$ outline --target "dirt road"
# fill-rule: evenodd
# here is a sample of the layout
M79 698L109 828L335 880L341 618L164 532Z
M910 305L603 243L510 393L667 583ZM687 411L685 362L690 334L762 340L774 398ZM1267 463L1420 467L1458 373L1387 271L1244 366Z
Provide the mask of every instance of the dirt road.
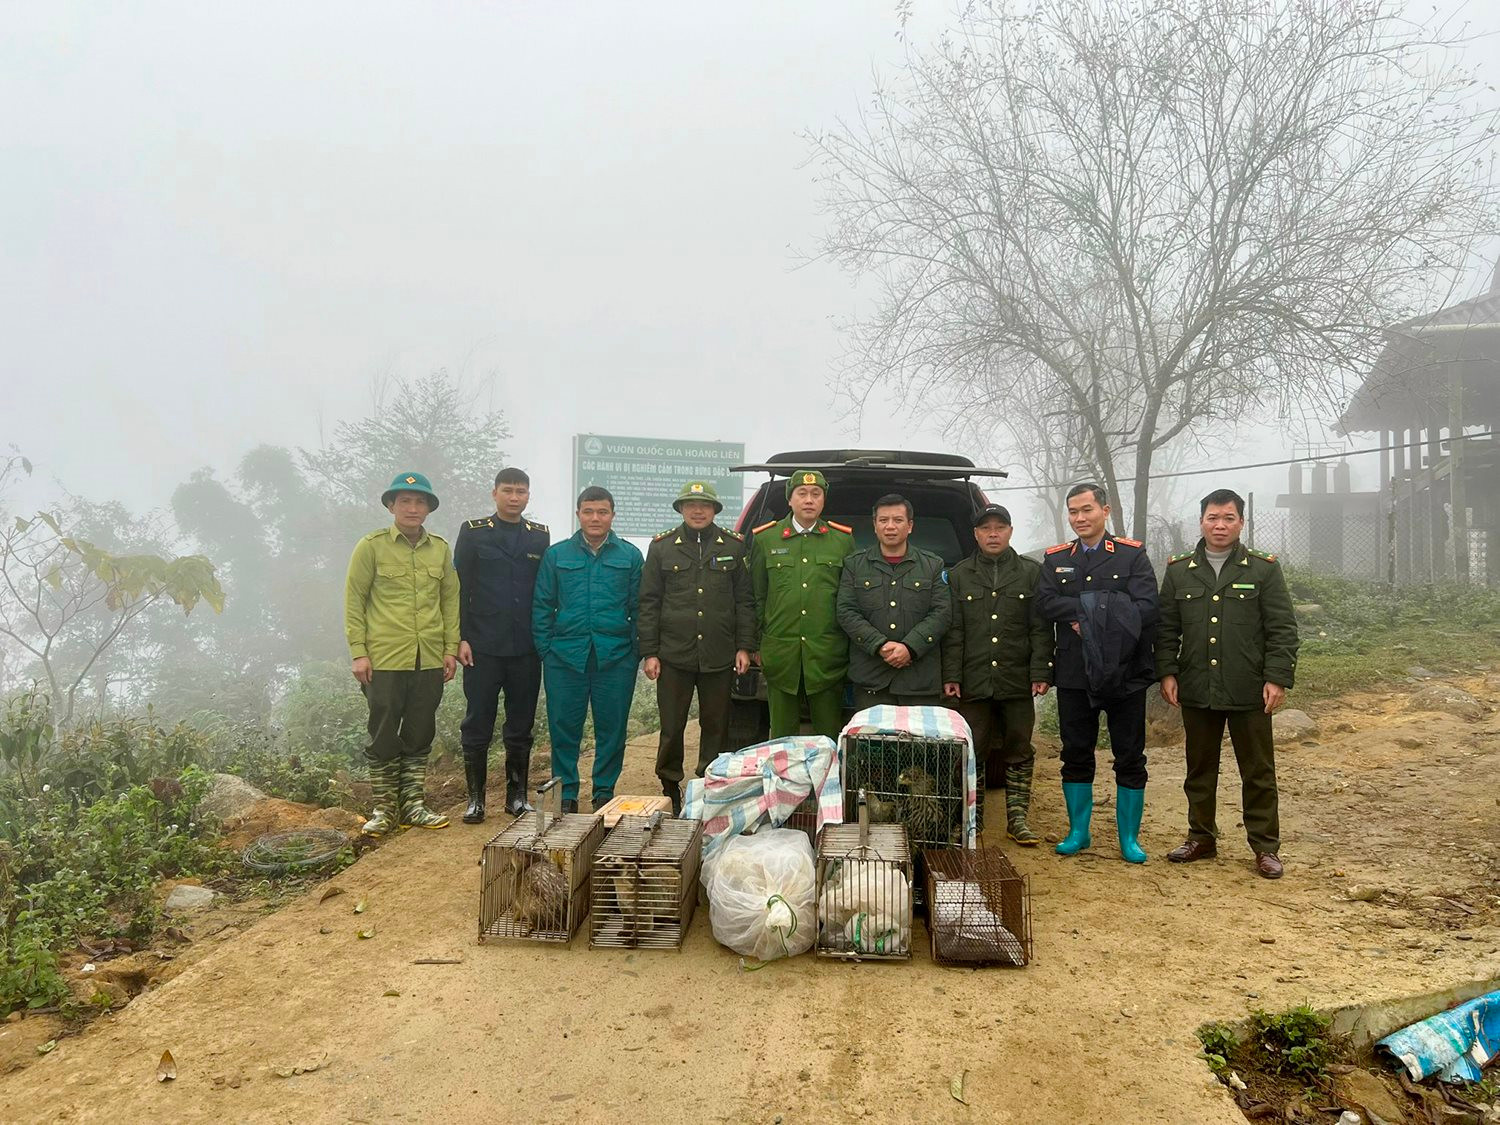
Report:
M701 909L683 953L590 952L584 939L567 948L475 943L478 852L497 824L406 835L373 852L334 880L349 892L318 904L317 891L217 948L165 985L0 1081L0 1120L316 1122L466 1120L807 1122L861 1118L883 1121L1237 1123L1243 1120L1196 1056L1198 1024L1307 1000L1319 1006L1396 997L1500 972L1500 807L1500 721L1492 710L1477 721L1405 710L1406 694L1356 696L1316 711L1323 736L1280 755L1287 876L1276 884L1255 877L1237 825L1237 780L1221 788L1221 858L1182 869L1163 861L1183 827L1181 750L1154 750L1144 840L1152 861L1134 868L1117 859L1110 807L1097 811L1093 851L1072 860L1006 846L1034 886L1036 959L1026 970L937 969L920 950L913 964L851 966L802 957L744 974L737 957L714 942ZM1055 752L1043 751L1035 824L1055 832L1063 827ZM650 792L652 745L632 743L622 791ZM155 1066L165 1048L177 1059L177 1080L159 1084ZM318 1070L288 1078L274 1071L327 1056ZM1473 679L1462 684L1491 705L1500 691ZM949 1080L966 1070L966 1106L952 1098ZM1375 901L1350 901L1349 885L1376 887ZM461 965L413 965L414 958L462 957Z

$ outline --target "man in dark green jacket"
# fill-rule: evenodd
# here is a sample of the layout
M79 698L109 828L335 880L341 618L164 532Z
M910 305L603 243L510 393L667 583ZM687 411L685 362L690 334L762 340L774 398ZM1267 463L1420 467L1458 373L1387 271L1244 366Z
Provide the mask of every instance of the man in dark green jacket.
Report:
M1188 840L1167 855L1172 862L1190 862L1216 855L1216 796L1222 739L1227 725L1241 776L1243 821L1259 875L1278 879L1284 870L1278 857L1279 821L1271 717L1294 682L1298 635L1291 598L1276 556L1245 547L1240 541L1245 503L1237 493L1223 488L1207 495L1200 504L1202 538L1194 551L1171 557L1163 580L1155 657L1164 700L1182 708L1186 741L1187 773L1184 787L1189 807Z
M682 515L682 523L654 537L648 549L642 576L639 623L640 649L647 678L656 682L660 728L656 773L677 814L680 810L684 762L684 732L695 689L698 695L700 743L695 774L699 775L721 753L728 749L731 694L734 674L747 672L756 643L755 607L749 566L749 546L738 532L718 527L713 520L723 507L711 482L693 481L685 486L673 506Z
M1046 694L1052 681L1053 628L1038 612L1036 596L1041 567L1035 562L1017 554L1010 544L1012 529L1010 513L1000 505L987 505L976 514L973 526L978 552L955 565L947 574L954 607L952 624L942 643L944 693L971 727L974 749L981 768L981 789L1006 788L1007 835L1018 844L1035 847L1042 839L1027 824L1035 758L1032 740L1035 719L1034 697Z
M807 703L813 733L837 739L842 726L842 693L848 666L848 639L836 619L835 606L843 561L854 548L851 528L821 519L829 484L820 471L800 469L789 477L785 489L791 513L785 518L753 529L752 576L760 635L760 654L768 691L769 733L772 739L799 734L802 703Z
M533 639L542 660L554 774L563 780L563 810L578 812L578 761L585 718L592 708L595 740L591 809L597 809L612 798L621 768L638 661L637 617L642 557L637 547L613 534L614 502L610 492L592 485L581 492L576 505L580 531L545 551L537 576L532 607Z
M890 493L877 500L872 513L877 544L849 556L844 563L837 601L838 622L851 639L849 671L857 710L881 704L939 705L942 697L941 641L954 615L943 559L908 543L914 526L914 510L908 499Z

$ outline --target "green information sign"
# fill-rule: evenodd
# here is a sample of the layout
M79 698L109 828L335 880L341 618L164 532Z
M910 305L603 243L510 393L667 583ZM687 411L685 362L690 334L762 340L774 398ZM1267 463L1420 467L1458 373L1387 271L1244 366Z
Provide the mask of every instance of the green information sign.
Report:
M744 463L744 443L579 434L573 440L573 467L574 497L584 488L595 484L608 489L615 498L616 516L612 529L621 536L651 536L673 525L676 515L671 506L685 484L696 479L714 484L725 511L717 518L721 526L731 526L743 507L743 475L729 472L730 467Z

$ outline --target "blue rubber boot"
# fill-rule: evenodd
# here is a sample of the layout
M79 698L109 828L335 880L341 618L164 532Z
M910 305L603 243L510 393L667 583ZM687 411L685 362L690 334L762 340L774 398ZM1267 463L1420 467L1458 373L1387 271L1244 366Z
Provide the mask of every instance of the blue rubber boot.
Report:
M1137 864L1145 863L1148 857L1138 842L1144 802L1144 789L1116 788L1117 833L1121 855L1127 862Z
M1055 852L1061 855L1073 855L1090 846L1091 840L1089 829L1093 805L1093 783L1076 783L1063 782L1062 786L1069 820L1069 832L1065 839L1056 845Z

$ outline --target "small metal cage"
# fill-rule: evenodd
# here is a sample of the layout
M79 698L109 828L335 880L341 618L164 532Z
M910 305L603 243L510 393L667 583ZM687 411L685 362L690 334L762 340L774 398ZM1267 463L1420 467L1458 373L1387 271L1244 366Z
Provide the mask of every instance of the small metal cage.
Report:
M481 859L481 889L479 941L496 938L568 943L580 927L588 908L592 859L605 834L602 818L593 814L562 814L560 780L555 777L538 789L538 809L521 815L485 845ZM557 806L552 812L545 808L550 802Z
M963 846L966 757L970 749L964 740L924 737L895 732L846 735L843 750L843 782L847 820L853 822L858 791L866 791L871 824L898 823L904 825L913 848L946 848Z
M927 920L932 960L940 965L1027 965L1032 957L1031 901L1028 881L998 849L982 848L973 850L927 850L924 855Z
M702 850L702 822L694 819L665 817L659 810L648 817L623 815L598 847L593 859L589 947L680 949L698 901L697 886Z
M858 794L858 821L854 824L827 825L819 832L816 863L818 936L816 946L817 956L857 960L908 960L911 955L913 867L906 831L900 824L870 825L866 795Z

